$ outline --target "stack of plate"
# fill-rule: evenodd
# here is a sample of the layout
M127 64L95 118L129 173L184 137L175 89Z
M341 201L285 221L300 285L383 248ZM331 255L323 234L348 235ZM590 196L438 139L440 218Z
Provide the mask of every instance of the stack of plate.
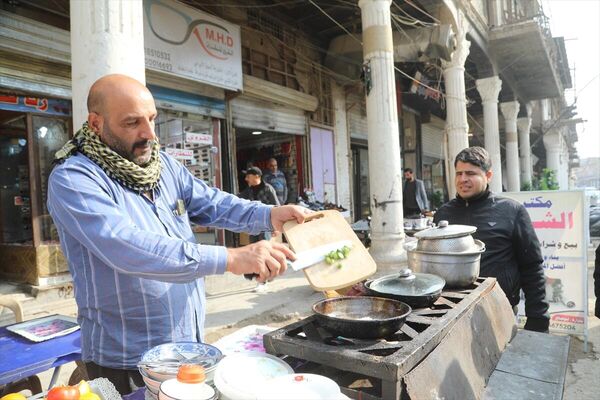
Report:
M202 365L205 370L207 384L212 385L213 377L216 369L223 356L220 350L213 346L204 343L186 342L181 342L177 343L168 343L157 346L149 350L142 355L138 368L144 380L147 389L146 394L146 398L157 399L161 383L169 379L176 378L178 369L181 364L195 364Z

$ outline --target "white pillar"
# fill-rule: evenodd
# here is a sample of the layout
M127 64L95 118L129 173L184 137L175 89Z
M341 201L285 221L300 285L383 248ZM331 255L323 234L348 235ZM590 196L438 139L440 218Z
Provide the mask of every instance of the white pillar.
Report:
M366 98L369 149L369 179L372 219L371 223L372 243L370 251L377 264L396 265L406 257L403 247L404 240L402 198L402 178L397 110L390 8L391 0L359 0L359 6L361 10L363 37L363 50L364 62L370 66L371 86Z
M522 184L527 183L532 184L532 168L531 159L530 136L530 131L532 123L531 112L532 107L529 103L526 107L528 116L517 119L517 125L519 137L520 172L521 171L520 179Z
M549 132L545 133L543 137L543 141L546 151L546 167L554 171L560 186L559 176L559 172L561 168L560 155L562 148L562 136L558 129L559 128L552 128Z
M464 64L469 53L470 43L466 38L466 34L468 30L468 23L465 16L461 12L457 12L457 30L456 35L457 45L455 50L452 55L451 61L442 61L443 72L445 85L446 99L446 132L448 139L448 159L449 171L447 171L449 178L449 185L448 189L449 197L453 198L456 193L454 181L455 171L454 164L454 160L456 156L460 151L469 146L468 139L468 129L465 88L464 71Z
M569 190L569 155L568 146L566 142L567 141L563 141L563 146L561 156L561 166L559 170L559 185L561 190ZM567 129L569 128L564 128Z
M490 77L476 80L476 86L480 95L482 100L484 121L484 142L485 148L490 155L492 162L492 167L493 177L490 183L490 188L493 193L502 193L502 172L498 112L498 96L501 89L502 83L498 76Z
M72 97L74 130L76 131L87 118L86 100L90 86L99 78L105 75L115 73L125 74L145 83L144 47L143 34L143 5L142 0L130 0L126 1L114 0L70 0Z
M332 79L331 81L332 95L332 99L334 111L334 124L336 168L337 192L337 203L341 205L348 210L352 210L351 181L350 165L351 155L349 135L347 122L346 99L344 88L339 85Z
M516 101L501 103L500 108L505 120L506 150L507 191L512 192L516 192L520 191L519 172L518 135L517 134L517 118L520 106L517 101Z

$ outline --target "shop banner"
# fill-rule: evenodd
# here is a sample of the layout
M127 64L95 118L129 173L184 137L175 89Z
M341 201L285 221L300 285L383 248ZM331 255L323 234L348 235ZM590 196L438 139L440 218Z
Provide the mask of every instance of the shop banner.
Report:
M193 150L187 149L183 149L171 148L167 147L165 150L167 154L168 154L178 160L192 160L194 159L193 155Z
M231 90L241 90L243 86L240 27L236 25L172 0L144 0L144 28L145 64L147 68L187 78Z
M502 195L512 198L523 204L528 212L539 240L544 261L544 270L546 278L546 299L550 306L549 312L551 317L550 328L551 332L585 335L587 331L587 312L588 308L587 291L587 248L589 240L588 223L588 209L583 191L541 191L537 192L502 193ZM523 297L519 306L519 322L523 324L525 313Z
M67 100L47 98L43 97L31 97L12 95L0 93L0 109L27 113L37 113L51 115L70 116L72 112L71 102Z

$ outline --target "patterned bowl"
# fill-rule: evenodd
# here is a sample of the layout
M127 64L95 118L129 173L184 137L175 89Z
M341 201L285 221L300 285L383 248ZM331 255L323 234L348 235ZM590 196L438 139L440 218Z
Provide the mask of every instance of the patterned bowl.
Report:
M178 364L198 364L204 367L206 375L206 383L212 384L212 378L218 364L223 357L221 351L215 347L204 343L188 342L180 342L176 343L168 343L156 346L144 353L141 358L141 362L150 363L157 363L156 366L139 365L140 373L144 376L158 382L162 382L168 379L175 378L178 370ZM160 366L160 362L168 362L171 366Z

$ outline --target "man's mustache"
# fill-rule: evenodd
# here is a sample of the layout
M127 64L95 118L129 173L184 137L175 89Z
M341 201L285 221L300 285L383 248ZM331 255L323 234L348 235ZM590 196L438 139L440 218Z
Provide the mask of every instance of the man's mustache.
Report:
M154 146L155 143L159 143L158 142L157 140L144 140L134 143L133 148L143 148L150 147Z

